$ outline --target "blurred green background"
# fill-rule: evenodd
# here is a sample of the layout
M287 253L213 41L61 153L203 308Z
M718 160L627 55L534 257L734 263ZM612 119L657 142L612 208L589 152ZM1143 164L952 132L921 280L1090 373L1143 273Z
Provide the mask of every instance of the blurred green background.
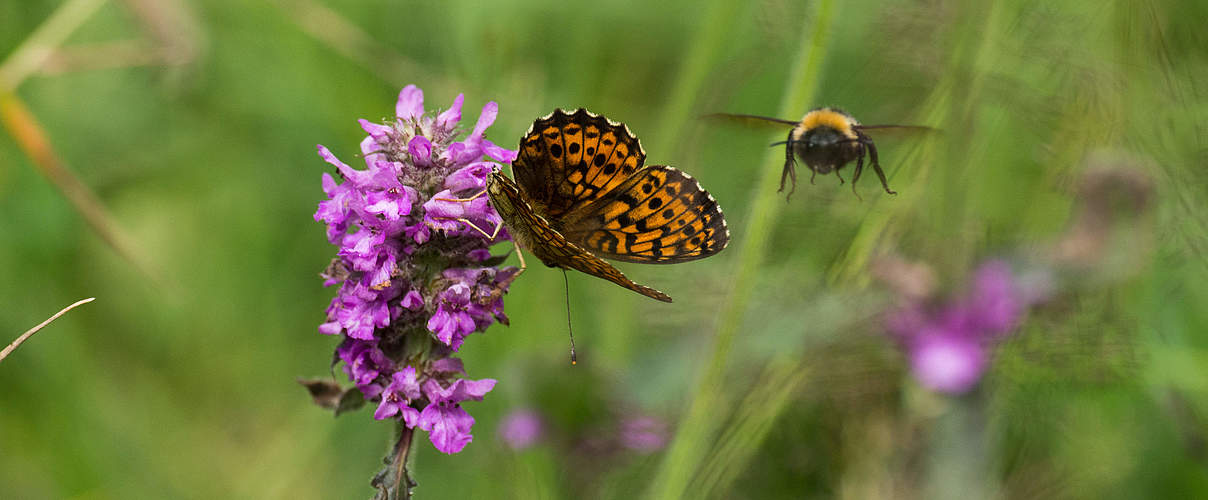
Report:
M1186 498L1208 496L1208 107L1208 4L1200 0L1047 2L703 0L577 2L471 1L413 2L313 0L0 1L0 58L28 55L49 40L58 50L5 92L6 106L25 106L64 163L98 198L104 212L78 210L16 139L27 122L8 120L0 144L0 337L6 342L78 298L98 297L52 324L0 363L0 498L367 498L393 430L364 410L335 419L313 404L294 378L327 375L336 339L316 333L332 294L317 277L335 253L312 215L321 197L319 142L353 165L362 132L355 120L389 118L399 89L412 82L424 89L428 108L445 107L464 91L468 126L489 99L501 106L488 138L511 148L533 119L557 107L585 107L629 124L655 163L673 164L699 178L724 208L734 240L718 257L673 267L620 265L634 279L668 292L677 302L660 304L594 278L570 275L579 366L567 363L561 272L534 266L505 297L512 323L469 338L461 352L470 377L500 380L485 401L465 405L477 420L474 443L457 456L440 455L421 437L413 459L417 498ZM1111 239L1106 255L1090 258L1003 346L977 392L960 398L938 396L918 387L880 323L891 292L869 270L881 255L898 255L932 266L943 289L957 289L977 262L994 255L1031 260L1062 240L1079 212L1078 179L1097 162L1122 165L1153 183L1150 204ZM860 184L861 201L831 175L800 184L790 204L774 192L784 151L766 147L785 130L757 131L701 121L700 114L723 111L795 118L816 105L841 106L865 123L920 123L943 129L935 135L875 135L896 198L882 193L870 171ZM618 420L636 414L666 421L668 447L649 453L616 446ZM515 452L499 441L498 423L517 408L532 408L546 419L545 437L532 448ZM87 217L109 220L119 246L103 240ZM35 31L54 15L64 39Z

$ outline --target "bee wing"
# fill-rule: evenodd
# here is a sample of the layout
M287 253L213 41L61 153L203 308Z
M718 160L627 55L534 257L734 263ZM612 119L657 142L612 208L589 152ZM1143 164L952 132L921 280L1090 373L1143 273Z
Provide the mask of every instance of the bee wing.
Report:
M724 122L741 125L754 128L755 127L783 129L783 125L795 126L799 123L798 121L788 120L762 116L745 114L719 113L712 113L700 117L706 120Z
M892 125L884 124L882 125L857 125L854 127L858 130L899 130L911 132L938 132L939 129L927 126L911 125Z

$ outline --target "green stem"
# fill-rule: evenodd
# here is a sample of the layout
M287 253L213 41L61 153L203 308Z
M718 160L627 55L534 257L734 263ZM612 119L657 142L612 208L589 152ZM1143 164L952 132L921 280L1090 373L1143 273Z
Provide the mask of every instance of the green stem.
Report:
M719 315L718 327L704 371L699 380L689 407L649 491L652 498L681 498L700 466L724 416L729 414L723 406L722 384L728 357L756 283L783 200L776 191L783 162L783 152L770 151L762 166L762 174L756 186L742 244L738 249L739 261L733 288ZM820 0L807 21L799 52L789 77L779 112L780 116L794 116L806 110L813 98L836 7L834 0Z

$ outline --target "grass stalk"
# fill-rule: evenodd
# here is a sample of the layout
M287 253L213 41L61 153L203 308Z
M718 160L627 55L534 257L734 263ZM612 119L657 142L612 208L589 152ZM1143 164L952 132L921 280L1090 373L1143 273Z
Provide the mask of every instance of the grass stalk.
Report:
M741 235L738 262L732 289L720 312L714 341L689 405L650 489L650 498L679 498L683 496L701 464L724 416L722 383L733 341L739 329L766 256L769 241L783 202L781 195L776 192L783 160L783 153L772 149L763 162L762 174L752 196L750 215L745 222L746 232ZM830 37L830 31L836 8L834 0L820 0L807 19L800 48L789 77L779 110L780 116L792 116L803 112L813 99L820 70Z

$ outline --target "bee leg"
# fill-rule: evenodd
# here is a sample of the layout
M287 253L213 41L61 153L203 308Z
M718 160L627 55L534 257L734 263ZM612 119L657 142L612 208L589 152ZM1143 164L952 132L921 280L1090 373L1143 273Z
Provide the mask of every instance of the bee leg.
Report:
M854 172L853 171L852 189L853 193L859 198L861 198L856 190L856 184L862 173L864 164L865 148L861 147L857 156L857 160Z
M786 161L782 172L782 176L778 193L784 190L786 179L790 179L792 184L789 192L786 196L786 202L790 199L795 190L797 178L795 168L795 160L793 150L793 146L792 133L790 132L788 139L785 143L786 145Z
M841 185L845 184L845 181L841 175L840 171L837 169L834 171L836 176L840 181Z
M870 162L875 172L878 176L886 192L890 194L898 194L888 187L886 176L879 163L876 147L871 140L860 141L867 147L871 161Z

